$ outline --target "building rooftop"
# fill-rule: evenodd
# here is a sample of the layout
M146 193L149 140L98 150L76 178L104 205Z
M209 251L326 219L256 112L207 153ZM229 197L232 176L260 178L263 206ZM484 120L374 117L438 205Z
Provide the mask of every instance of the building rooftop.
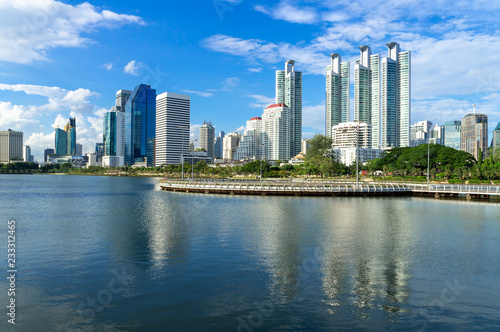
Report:
M266 109L278 107L289 107L283 103L278 103L280 104L274 104L270 105L267 107L266 108Z
M500 130L500 122L499 122L494 130L496 130L494 131Z
M262 120L262 118L260 117L254 117L252 118L248 121L258 120Z

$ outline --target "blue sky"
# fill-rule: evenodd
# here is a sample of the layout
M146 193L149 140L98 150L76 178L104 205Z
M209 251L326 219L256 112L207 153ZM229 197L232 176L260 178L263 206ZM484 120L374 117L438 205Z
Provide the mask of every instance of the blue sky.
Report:
M473 103L477 104L477 111L488 114L492 130L500 120L500 32L497 17L500 12L500 3L496 1L394 1L290 0L268 1L232 0L162 1L152 2L97 0L89 2L44 0L13 0L0 2L0 130L12 129L24 131L24 143L31 146L36 160L42 160L43 149L54 146L54 127L64 125L70 115L77 117L77 135L86 152L102 139L102 116L113 105L116 90L131 89L141 83L151 84L159 94L166 91L191 94L191 120L194 139L203 120L211 120L218 130L230 131L241 130L247 120L262 113L263 108L274 100L274 70L282 69L286 59L296 59L296 69L303 71L303 131L305 137L324 132L324 68L329 62L329 53L336 52L351 63L351 71L359 54L358 45L370 45L373 52L386 56L386 42L399 41L402 50L412 50L412 122L427 120L442 124L445 120L460 119L471 111Z

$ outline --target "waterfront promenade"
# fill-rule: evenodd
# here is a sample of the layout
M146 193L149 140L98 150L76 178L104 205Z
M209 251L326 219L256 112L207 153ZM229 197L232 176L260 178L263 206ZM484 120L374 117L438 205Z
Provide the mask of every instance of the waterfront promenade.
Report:
M360 182L306 181L299 182L291 181L195 181L189 180L185 181L165 180L160 185L161 189L166 191L195 193L241 195L277 195L300 196L414 196L423 196L439 198L450 198L474 200L500 200L500 186L472 185L429 184L400 183Z

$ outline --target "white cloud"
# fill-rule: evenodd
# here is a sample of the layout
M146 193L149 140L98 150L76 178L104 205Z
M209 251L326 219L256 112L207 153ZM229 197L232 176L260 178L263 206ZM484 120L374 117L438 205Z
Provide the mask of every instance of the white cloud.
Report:
M126 24L144 24L143 20L139 17L131 15L122 15L106 10L100 10L87 2L75 6L52 0L19 0L15 1L0 1L0 61L27 63L38 60L48 60L47 51L59 47L81 47L89 44L93 40L80 36L84 33L93 32L100 28L106 28L111 29Z
M10 102L0 102L0 127L23 131L26 144L30 145L37 161L42 161L44 148L54 148L54 128L64 128L70 116L77 118L77 142L83 145L84 152L93 149L96 142L102 142L102 127L103 115L108 110L94 106L88 99L98 94L87 89L67 90L57 87L51 87L19 84L15 85L0 84L0 90L4 90L42 96L47 98L47 103L40 105L14 105ZM45 129L38 119L45 117L52 117L58 112L50 129Z
M191 94L195 94L199 95L203 97L211 97L215 94L208 92L204 92L191 90L183 89L182 92L185 93Z
M248 68L247 70L251 72L257 73L262 72L263 69L259 67L260 68Z
M315 8L307 6L301 7L290 4L289 1L282 1L276 6L272 8L268 9L261 5L254 6L254 10L270 15L273 19L284 20L293 23L306 23L308 24L317 22L319 16Z
M240 79L237 77L230 77L225 79L222 85L222 90L225 91L230 90L234 88L240 84Z
M254 98L255 102L250 104L249 106L253 108L259 108L263 109L270 105L275 103L275 98L273 97L268 97L261 95L249 95L248 97Z
M202 126L202 124L190 124L190 142L194 142L195 146L199 146L199 133L200 129Z
M124 73L125 73L137 76L138 75L140 70L144 65L140 62L136 62L136 60L131 60L124 68Z
M245 126L243 125L239 127L234 130L234 132L243 133L245 129Z
M113 64L111 63L107 63L102 66L107 70L110 71L113 69Z

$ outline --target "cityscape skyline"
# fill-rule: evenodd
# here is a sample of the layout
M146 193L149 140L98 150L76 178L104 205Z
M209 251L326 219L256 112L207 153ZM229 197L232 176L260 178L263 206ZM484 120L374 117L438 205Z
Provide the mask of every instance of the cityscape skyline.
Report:
M24 131L24 145L29 145L38 161L43 160L43 150L53 146L55 126L63 127L69 117L76 117L78 122L78 143L83 145L84 154L102 139L103 114L109 110L118 88L133 87L141 83L151 84L158 92L169 91L188 94L192 96L191 117L192 139L196 138L203 119L210 117L217 131L241 131L246 120L260 115L263 109L273 101L273 75L286 59L296 59L297 71L303 71L303 138L325 131L324 71L329 62L329 53L336 52L342 55L342 60L350 63L352 72L359 54L358 45L370 45L374 54L385 54L385 43L394 40L401 44L401 50L412 50L412 124L425 119L442 125L445 121L459 120L472 111L472 103L478 104L477 112L489 115L489 138L500 118L497 106L500 100L498 81L499 69L495 68L493 58L500 46L499 39L494 33L498 24L491 13L500 5L486 4L479 8L469 1L450 7L443 3L425 6L425 14L412 4L401 4L390 9L384 2L374 2L369 8L355 7L355 3L336 6L332 3L289 1L252 3L233 1L228 3L229 9L220 14L212 2L201 4L193 11L188 4L175 3L168 13L160 15L161 8L148 8L129 1L101 3L95 0L84 9L79 2L62 3L51 0L14 10L11 4L2 4L2 18L15 17L15 21L6 19L0 25L7 35L18 37L0 41L5 46L0 54L0 128ZM55 31L51 22L81 13L83 19L81 27L69 24L71 41L62 42L49 32ZM354 74L350 76L350 119L354 118ZM244 26L258 21L275 29L258 27L250 32ZM34 24L37 33L23 34L28 23ZM45 22L34 21L35 13L52 19ZM123 37L137 44L124 50ZM460 52L449 52L452 45L460 45ZM97 22L88 20L86 14L95 14ZM165 40L152 31L168 34ZM40 37L48 36L46 44L40 43ZM19 32L9 33L16 24ZM198 64L200 57L209 66ZM204 75L193 75L202 69ZM273 32L287 30L286 34Z

